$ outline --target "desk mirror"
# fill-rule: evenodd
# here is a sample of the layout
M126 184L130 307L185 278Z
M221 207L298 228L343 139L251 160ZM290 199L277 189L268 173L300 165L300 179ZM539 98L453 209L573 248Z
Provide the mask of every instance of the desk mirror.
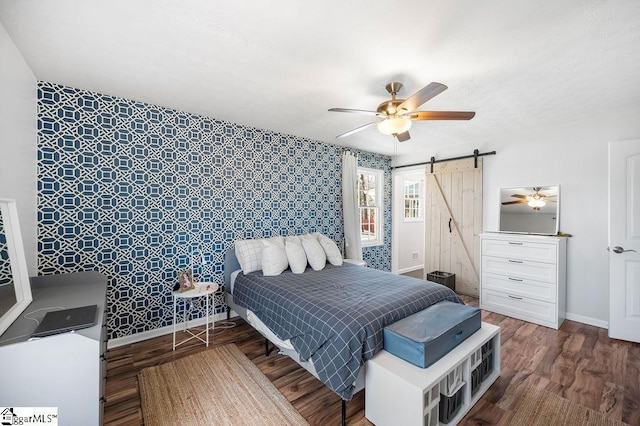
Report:
M548 235L555 235L559 232L560 196L559 185L541 186L506 188L500 189L500 219L499 232Z
M0 199L0 336L7 329L32 301L31 290L21 235L16 204L14 200Z

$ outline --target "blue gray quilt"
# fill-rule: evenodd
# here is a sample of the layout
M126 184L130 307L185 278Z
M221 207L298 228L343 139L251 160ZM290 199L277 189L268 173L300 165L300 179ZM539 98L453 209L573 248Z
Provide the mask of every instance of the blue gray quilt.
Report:
M289 269L278 276L263 276L261 271L245 275L239 274L234 284L233 294L235 303L252 311L282 340L289 339L303 360L312 359L320 380L344 399L351 399L354 389L353 385L364 362L383 348L383 331L384 327L442 300L463 303L455 293L445 286L417 279L353 265L334 266L328 264L323 270L317 271L308 268L304 274L293 274Z

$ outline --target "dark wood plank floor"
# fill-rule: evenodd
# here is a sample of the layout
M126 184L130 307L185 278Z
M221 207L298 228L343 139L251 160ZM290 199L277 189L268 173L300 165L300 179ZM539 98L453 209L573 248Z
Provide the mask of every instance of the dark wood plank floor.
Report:
M507 425L512 417L515 409L529 386L541 388L632 425L640 425L640 345L607 338L607 330L566 320L558 331L489 312L483 312L483 321L501 326L502 374L461 423L465 425ZM235 327L228 329L217 328L212 337L212 346L233 342L250 358L312 425L338 425L340 421L340 398L287 357L273 353L265 359L262 336L241 320L235 319ZM205 350L204 345L190 342L172 352L172 336L168 335L113 349L108 351L108 376L106 388L105 425L143 425L136 374L143 368L164 363ZM347 403L348 425L372 425L364 417L364 390ZM464 296L466 303L477 306L477 299Z

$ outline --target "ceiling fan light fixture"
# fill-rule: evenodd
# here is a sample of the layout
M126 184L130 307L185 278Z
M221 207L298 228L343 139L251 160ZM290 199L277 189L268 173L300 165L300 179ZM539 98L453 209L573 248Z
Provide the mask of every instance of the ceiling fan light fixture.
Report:
M394 135L401 134L409 130L412 122L408 118L395 117L391 117L384 120L378 124L378 130L382 133L388 135Z
M336 136L338 138L342 138L376 125L381 133L394 136L400 142L406 141L410 139L409 131L412 121L443 120L469 120L475 116L475 112L465 111L417 111L421 105L446 90L447 86L441 83L433 82L417 91L406 99L397 98L398 93L402 87L401 82L391 82L385 86L387 91L392 97L379 104L376 111L346 108L330 108L329 111L347 113L357 113L376 116L384 121L375 121Z
M547 203L543 200L539 198L537 198L531 197L528 202L527 204L531 207L535 209L537 208L538 209L545 206L546 204Z

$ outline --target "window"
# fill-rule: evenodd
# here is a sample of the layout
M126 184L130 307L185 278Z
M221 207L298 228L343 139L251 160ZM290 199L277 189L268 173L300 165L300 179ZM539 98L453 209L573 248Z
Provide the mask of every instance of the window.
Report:
M362 245L366 246L383 245L383 198L382 194L383 182L383 171L379 170L358 168L358 195L360 215Z
M423 211L422 182L414 179L404 179L404 222L413 222L422 221L423 215Z

